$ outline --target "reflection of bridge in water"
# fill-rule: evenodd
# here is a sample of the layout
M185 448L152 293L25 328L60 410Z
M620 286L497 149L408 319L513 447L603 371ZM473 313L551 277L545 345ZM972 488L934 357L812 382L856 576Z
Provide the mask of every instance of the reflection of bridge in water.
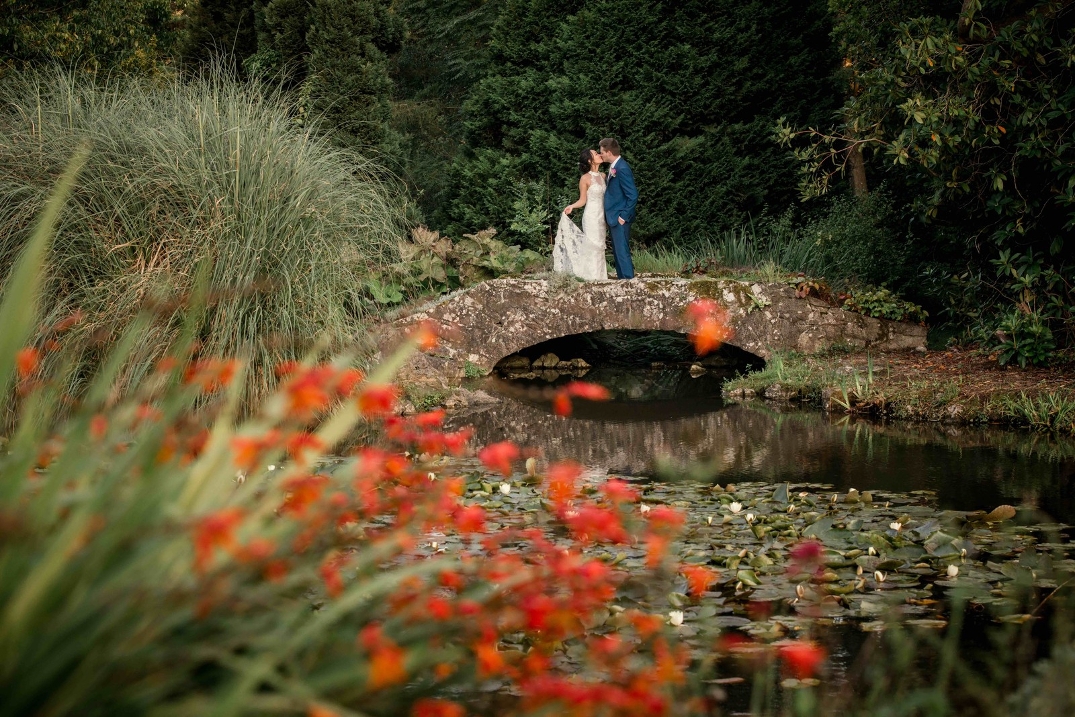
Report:
M793 410L783 413L766 408L712 405L707 413L678 417L660 402L579 404L575 415L566 419L553 416L543 406L507 399L478 412L451 418L451 426L472 425L476 430L474 446L507 439L537 450L542 461L572 460L616 475L652 476L657 458L666 457L679 468L703 461L720 484L749 480L829 483L837 490L937 491L942 508L989 510L1001 503L1033 503L1060 520L1075 521L1075 443L1047 442L1030 434L981 428L971 429L928 426L884 426L863 422L840 422L819 413Z

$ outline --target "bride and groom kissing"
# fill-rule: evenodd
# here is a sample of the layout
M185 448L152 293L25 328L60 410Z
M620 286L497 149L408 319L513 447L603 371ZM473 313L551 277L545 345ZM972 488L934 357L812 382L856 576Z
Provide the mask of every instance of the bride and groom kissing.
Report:
M605 255L606 229L611 233L615 268L618 279L631 279L635 275L629 247L630 228L635 215L638 194L631 169L621 156L618 141L607 137L599 142L600 151L585 149L581 152L579 166L581 176L579 184L580 196L578 201L566 207L561 215L553 251L553 271L569 273L583 279L603 280L608 278ZM585 206L581 229L569 218L572 210ZM598 170L603 162L609 164L607 177Z

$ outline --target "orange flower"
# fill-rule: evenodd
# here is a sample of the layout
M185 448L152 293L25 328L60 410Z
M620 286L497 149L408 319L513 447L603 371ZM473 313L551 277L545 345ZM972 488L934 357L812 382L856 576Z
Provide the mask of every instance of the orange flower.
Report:
M40 353L36 348L30 347L24 347L16 354L16 368L20 378L26 379L36 371L39 365L40 359Z
M424 698L415 703L411 712L412 717L464 717L466 713L462 706L454 702L438 699Z
M688 583L688 592L692 595L698 596L705 592L708 588L718 577L718 573L715 571L700 565L685 565L681 571L686 578Z
M287 439L286 445L286 449L289 455L293 457L298 463L303 464L307 463L309 458L308 454L312 453L317 454L324 450L324 442L316 436L306 432L296 432Z
M90 434L93 439L98 441L103 439L107 433L108 423L104 415L100 414L95 414L90 421Z
M824 648L811 641L805 640L783 643L779 648L779 655L793 675L799 679L806 679L814 676L826 656Z
M404 664L406 652L385 637L384 643L375 649L371 655L367 687L371 690L376 690L403 682L408 677Z
M332 710L312 703L308 708L307 717L340 717L339 713Z
M236 373L239 363L235 360L207 359L198 361L187 368L185 379L188 384L197 385L204 393L211 393L229 385Z
M506 664L502 655L496 648L495 643L489 640L477 644L474 648L477 661L478 673L480 677L488 677L502 672L505 668Z
M243 511L238 508L226 508L211 514L201 519L195 527L193 540L195 549L195 567L200 572L204 572L212 559L215 549L219 547L229 552L233 552L237 549L234 534L235 529L243 519Z
M421 351L429 351L437 347L438 343L438 327L433 321L423 321L410 335L410 339L413 340Z
M347 561L347 556L340 554L330 554L323 561L319 569L322 579L325 584L326 590L331 597L335 597L342 593L344 588L343 580L339 570Z
M548 488L547 487L549 497L555 504L560 505L576 497L577 493L577 481L582 472L582 466L572 461L557 462L549 467L547 474Z
M305 419L326 408L331 400L325 384L327 378L325 368L311 368L304 371L300 368L296 373L286 384L284 390L288 403L288 413L301 419Z
M503 441L485 447L478 453L478 457L484 465L491 470L496 470L509 478L512 471L511 466L512 462L520 457L519 448L513 443L509 441Z
M687 308L687 313L694 325L694 329L689 335L697 354L704 355L713 351L734 335L728 324L728 312L716 302L706 299L693 301Z

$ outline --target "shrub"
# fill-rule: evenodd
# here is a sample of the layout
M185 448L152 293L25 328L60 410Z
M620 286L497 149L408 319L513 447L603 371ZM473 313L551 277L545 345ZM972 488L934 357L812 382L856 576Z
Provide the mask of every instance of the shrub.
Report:
M387 268L383 275L367 280L366 287L371 298L377 304L397 304L408 298L416 298L433 293L439 293L504 275L523 272L546 264L546 258L534 252L495 240L496 230L491 228L475 234L466 234L462 239L454 241L422 226L412 230L411 241L398 243L401 261Z
M877 318L883 318L896 321L907 321L924 322L929 314L920 307L899 297L886 287L878 289L851 289L848 293L839 295L843 308Z
M212 266L207 287L212 299L196 332L206 355L250 356L249 379L256 398L270 389L274 364L297 357L316 338L337 346L351 339L360 316L362 281L396 259L396 242L403 235L402 210L394 187L374 177L378 168L361 156L334 150L313 132L295 127L283 97L262 86L239 84L217 73L188 81L112 80L99 84L58 72L8 76L0 87L0 268L6 273L52 183L76 145L88 141L93 147L78 188L59 222L56 249L45 285L44 323L51 324L80 311L83 321L72 330L80 345L89 336L120 333L150 301L160 314L128 361L126 375L131 382L147 372L177 335L183 319L183 298L194 288L195 268L203 260ZM90 351L82 360L95 361L100 351Z

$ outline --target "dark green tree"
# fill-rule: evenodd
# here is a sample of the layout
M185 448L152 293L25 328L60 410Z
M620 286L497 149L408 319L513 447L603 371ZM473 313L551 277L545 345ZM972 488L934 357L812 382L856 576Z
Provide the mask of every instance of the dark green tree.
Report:
M825 3L701 1L579 0L564 3L547 0L504 0L491 42L491 73L474 88L466 103L466 154L456 162L454 184L459 190L443 210L442 222L460 230L509 224L520 195L511 188L521 182L539 185L552 210L575 190L577 152L606 136L617 136L634 168L641 195L635 236L647 242L665 238L688 243L794 201L795 166L771 140L771 126L782 114L806 122L822 120L838 105L839 93L832 77L838 59L829 36L830 27Z
M344 146L373 147L383 143L390 114L389 103L391 84L388 74L388 53L398 51L402 37L403 25L385 0L315 0L310 8L307 41L309 52L306 61L306 88L310 113L328 126Z
M257 51L257 36L255 24L255 7L252 0L200 0L190 10L187 30L183 42L183 55L186 60L201 63L211 58L221 56L233 59L238 66Z

